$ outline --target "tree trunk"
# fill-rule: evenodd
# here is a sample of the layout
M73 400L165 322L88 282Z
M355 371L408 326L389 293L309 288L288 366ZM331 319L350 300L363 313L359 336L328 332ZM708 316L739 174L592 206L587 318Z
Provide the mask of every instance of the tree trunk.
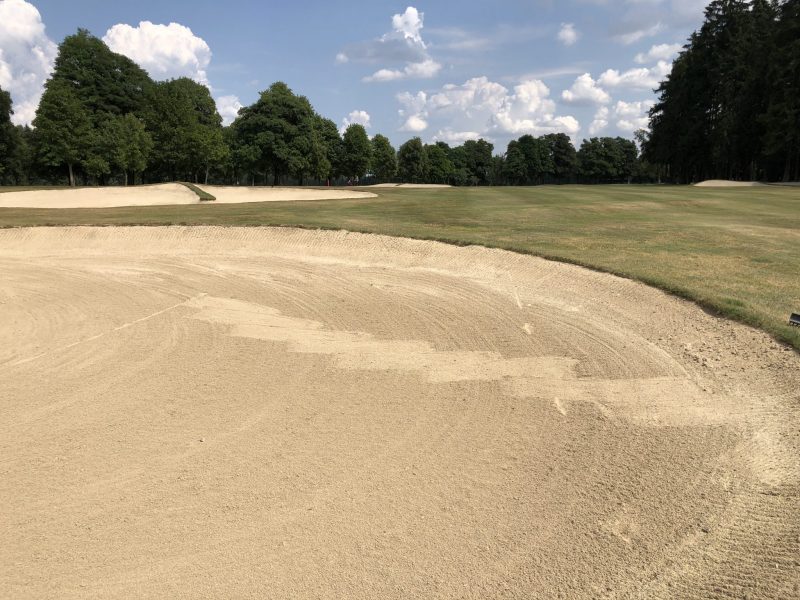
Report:
M207 164L205 172L205 185L208 185L209 175L210 168Z
M127 187L129 178L127 170L125 170L124 173L125 177L124 179L124 183L125 187Z
M783 178L783 182L789 182L791 177L791 153L787 153L784 173Z
M68 163L69 175L69 181L70 187L74 187L75 185L75 181L73 169L73 165L72 163Z

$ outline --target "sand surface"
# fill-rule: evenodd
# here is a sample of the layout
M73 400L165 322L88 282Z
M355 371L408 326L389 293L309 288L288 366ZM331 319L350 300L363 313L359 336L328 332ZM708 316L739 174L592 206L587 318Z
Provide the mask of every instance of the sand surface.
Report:
M354 234L289 229L177 228L49 228L0 231L0 594L8 598L746 598L800 598L800 358L760 332L710 316L693 305L631 281L508 252Z
M201 185L200 188L216 197L216 203L239 203L293 201L329 200L375 198L377 194L349 189L294 188L239 186L217 186Z
M723 180L708 180L695 184L695 187L760 187L766 185L760 182L737 181Z
M454 186L443 184L400 184L388 183L386 184L376 184L367 187L372 188L395 188L418 189L433 189L450 188Z
M0 207L37 208L106 208L130 206L173 205L199 204L200 200L197 195L185 186L175 183L129 187L104 187L14 192L0 193ZM206 190L217 198L216 203L234 203L313 200L328 200L377 197L375 194L350 190L329 190L293 188L199 186Z

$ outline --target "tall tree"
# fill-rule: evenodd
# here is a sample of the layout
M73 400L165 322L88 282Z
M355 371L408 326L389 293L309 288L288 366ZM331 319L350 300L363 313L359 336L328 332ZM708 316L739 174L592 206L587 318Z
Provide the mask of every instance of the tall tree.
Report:
M389 139L383 135L377 134L372 138L372 170L379 182L389 182L396 176L398 167L397 162L397 154L395 150L392 146Z
M240 148L247 148L247 154L253 157L254 165L273 173L273 185L279 184L284 175L308 172L310 168L309 158L314 142L314 111L305 97L295 95L285 83L276 82L267 90L261 93L259 100L253 105L242 109L235 123Z
M425 179L428 183L439 184L445 184L449 183L454 173L455 169L453 164L449 158L446 150L442 147L436 144L424 146L426 161Z
M9 93L0 88L0 182L5 178L6 174L10 172L14 158L18 150L19 143L18 138L18 134L11 121L11 115L13 114L11 97Z
M73 86L59 79L51 79L47 84L34 120L35 136L38 158L43 164L54 167L67 167L70 186L75 186L75 167L87 158L89 150L93 142L93 129L89 114L73 90Z
M398 169L400 177L404 182L411 183L419 183L424 181L427 165L427 160L424 145L419 137L415 137L401 145L398 151Z
M343 135L343 146L342 163L345 174L353 179L354 183L362 178L366 173L370 166L372 149L369 138L363 125L357 124L352 124L348 126Z

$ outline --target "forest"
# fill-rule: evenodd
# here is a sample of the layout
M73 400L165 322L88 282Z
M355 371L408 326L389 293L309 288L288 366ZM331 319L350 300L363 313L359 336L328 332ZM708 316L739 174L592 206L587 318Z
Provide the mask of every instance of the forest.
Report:
M684 183L707 179L792 181L800 179L800 0L771 1L767 0L714 0L707 6L703 26L692 35L674 64L671 73L658 89L658 101L651 111L650 131L643 142L644 157L667 180Z
M524 135L510 142L501 155L487 139L471 140L454 147L442 142L426 144L417 136L395 149L386 135L369 136L363 126L354 123L341 133L334 122L317 113L309 100L281 82L273 83L252 106L243 107L233 124L224 127L209 88L187 78L156 82L130 59L114 53L99 39L83 29L64 39L31 128L13 125L11 96L0 89L0 185L124 185L178 181L248 185L363 184L385 182L433 183L458 185L528 185L562 183L694 182L706 179L758 180L800 180L800 0L713 0L706 9L704 25L692 35L657 91L658 101L651 111L649 131L636 131L635 140L608 137L585 139L577 150L566 134Z

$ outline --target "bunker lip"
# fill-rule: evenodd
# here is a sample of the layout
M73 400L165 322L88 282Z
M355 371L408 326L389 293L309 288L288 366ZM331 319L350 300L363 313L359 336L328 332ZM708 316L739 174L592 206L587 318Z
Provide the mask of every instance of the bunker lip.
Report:
M0 194L0 208L104 208L142 206L185 205L200 204L201 200L196 193L180 183L124 187L122 186L11 192ZM227 187L196 185L216 197L214 204L262 202L357 199L377 197L369 192L351 190L306 188Z
M0 230L0 408L3 412L0 536L0 586L16 598L202 595L210 588L225 596L386 597L493 595L589 598L611 589L617 597L700 598L717 589L720 597L791 597L796 584L800 529L799 358L756 330L708 315L696 306L633 281L506 251L351 233L268 228L177 227L73 228Z

